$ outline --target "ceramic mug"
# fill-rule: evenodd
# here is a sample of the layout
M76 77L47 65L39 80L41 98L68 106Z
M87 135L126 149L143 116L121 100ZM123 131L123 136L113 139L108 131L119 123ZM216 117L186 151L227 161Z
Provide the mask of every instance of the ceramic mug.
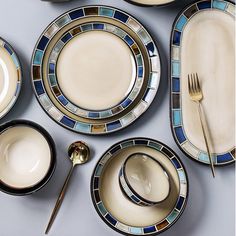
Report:
M169 195L170 191L170 180L169 176L167 172L161 164L157 160L150 156L144 153L134 153L127 158L123 164L120 170L119 177L119 181L122 192L126 195L126 197L134 203L141 206L152 206L160 203L167 199Z

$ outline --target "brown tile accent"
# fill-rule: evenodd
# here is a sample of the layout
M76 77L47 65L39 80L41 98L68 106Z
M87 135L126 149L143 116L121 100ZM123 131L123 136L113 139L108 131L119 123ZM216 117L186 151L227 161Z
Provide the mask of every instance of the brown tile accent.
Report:
M33 79L35 80L40 79L40 71L41 67L39 66L33 66Z
M101 133L106 131L105 125L92 125L91 130L92 133Z
M116 114L120 112L121 110L122 112L122 108L120 106L115 108L114 108L111 110L113 114Z
M180 108L180 95L178 94L172 94L172 108L176 109L179 108Z
M89 8L84 8L85 15L98 15L98 8L96 7L87 7Z
M18 83L20 81L21 77L21 70L19 69L17 69L17 77Z
M136 55L140 54L140 52L136 44L133 44L131 47Z
M158 230L161 230L167 226L169 225L167 224L169 224L167 220L164 221L157 225L156 226Z
M187 10L186 11L184 14L187 18L189 18L195 13L198 11L196 4L194 5Z
M79 26L75 28L70 31L71 35L74 35L72 36L76 35L81 32L81 28Z
M54 92L57 97L61 95L61 91L60 93L58 86L56 86L52 87L52 88Z
M231 154L235 159L235 149L234 148L231 152Z

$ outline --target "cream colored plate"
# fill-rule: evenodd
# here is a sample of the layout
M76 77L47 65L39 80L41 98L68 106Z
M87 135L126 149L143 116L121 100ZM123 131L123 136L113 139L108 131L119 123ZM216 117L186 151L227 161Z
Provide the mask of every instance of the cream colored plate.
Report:
M47 141L42 134L33 128L25 126L16 126L5 130L0 135L0 179L4 184L13 188L27 188L35 185L43 179L46 175L49 169L51 161L51 153L50 148Z
M40 103L49 115L61 125L74 131L90 134L102 134L114 132L127 126L135 121L139 116L145 112L152 102L159 86L160 76L160 60L158 51L152 39L144 27L128 14L114 8L102 6L91 6L87 7L75 9L63 15L54 21L44 32L37 43L32 62L32 77L34 90ZM119 28L124 37L130 36L134 40L130 46L134 52L138 52L143 59L141 65L138 65L139 72L143 77L142 85L138 94L127 108L120 107L112 112L112 116L107 118L95 119L86 118L76 113L57 100L56 94L60 95L57 90L52 91L50 82L48 80L48 70L49 72L48 64L51 52L58 41L64 34L70 34L74 35L81 30L86 31L86 27L91 28L96 27L98 21L101 24L108 24L114 26L106 28L110 33ZM127 84L119 84L123 89L123 95L132 83L132 75ZM110 97L107 97L106 106L114 104ZM132 62L128 64L129 72L132 74ZM120 100L121 94L116 97L116 101ZM74 30L77 26L82 28ZM128 66L123 64L118 67ZM82 25L87 25L83 29ZM94 103L99 103L99 101L94 101ZM100 97L95 100L100 100Z
M144 5L161 5L173 2L176 0L128 0L128 1Z
M197 104L191 101L188 94L187 79L188 74L197 72L199 76L204 97L202 103L210 134L210 150L215 157L214 160L215 164L225 164L233 161L235 145L235 44L235 19L231 12L235 5L225 1L213 1L212 5L207 5L200 2L189 7L195 13L189 17L189 8L180 16L176 23L173 35L172 54L172 124L176 138L182 149L195 159L205 163L210 163L206 151L206 147L201 129L199 117L197 114ZM181 31L181 40L178 41L179 36Z
M156 141L143 138L136 138L123 141L111 147L102 157L95 168L92 178L91 186L92 198L96 209L101 217L108 225L122 233L137 235L139 235L159 233L168 228L179 218L183 211L187 195L187 179L185 171L175 154L167 147ZM122 192L119 185L119 172L122 165L128 156L138 152L145 153L156 159L166 170L170 177L170 183L171 187L170 194L166 200L155 206L149 206L147 207L139 206L130 201Z
M4 40L0 38L0 118L2 118L11 108L14 104L19 94L21 83L21 69L16 55L10 45L5 42Z

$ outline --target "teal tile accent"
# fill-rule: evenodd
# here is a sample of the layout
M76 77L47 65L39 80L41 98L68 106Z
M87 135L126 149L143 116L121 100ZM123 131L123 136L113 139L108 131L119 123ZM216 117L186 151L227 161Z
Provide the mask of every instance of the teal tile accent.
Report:
M92 30L93 26L92 28L92 24L86 24L81 26L82 31L85 31Z
M182 183L186 183L186 178L185 174L183 170L178 170L178 172L181 184Z
M129 147L134 145L134 142L132 141L129 141L125 142L121 144L122 148Z
M75 126L75 130L81 132L90 133L91 132L91 128L90 125L83 123L77 122Z
M172 212L167 218L167 220L171 223L176 219L179 213L179 212L175 210L173 211Z
M43 56L43 52L39 50L36 50L33 63L35 65L41 65Z
M176 29L180 31L184 30L183 29L183 28L187 22L187 18L186 17L182 15L178 21L176 25Z
M181 111L179 110L174 110L173 113L173 122L174 126L180 126L181 124Z
M55 75L49 75L49 79L51 86L55 86L57 83L57 81Z
M200 152L199 156L198 157L199 160L201 161L209 164L210 163L209 159L208 154L204 152ZM213 162L216 163L217 161L217 160L216 156L213 156Z
M159 77L158 78L158 73L152 73L151 72L150 77L148 84L148 87L151 88L155 88L157 86Z
M102 215L106 215L107 214L107 210L105 208L102 202L101 201L98 205L98 207L100 211L102 214Z
M141 228L130 227L130 233L134 234L138 234L136 235L141 234L139 235L143 234L143 229Z
M108 8L102 7L99 9L99 15L111 17L113 17L114 13L114 10Z
M214 8L222 10L225 10L227 5L227 3L222 1L214 0L212 5L213 7Z
M159 151L162 147L163 146L159 144L154 142L150 141L149 146Z
M18 68L20 67L19 62L15 53L14 52L11 56L12 59L17 69Z
M70 17L68 15L64 15L64 16L56 21L56 24L61 28L62 27L71 21Z
M172 62L172 76L174 76L179 77L180 75L180 63L178 62L174 62L176 61Z
M104 166L98 165L95 172L95 176L100 176L102 172L102 167Z
M138 66L143 66L143 63L141 55L140 54L136 56Z
M101 118L111 116L112 114L113 113L109 110L110 111L104 111L100 113L100 116Z

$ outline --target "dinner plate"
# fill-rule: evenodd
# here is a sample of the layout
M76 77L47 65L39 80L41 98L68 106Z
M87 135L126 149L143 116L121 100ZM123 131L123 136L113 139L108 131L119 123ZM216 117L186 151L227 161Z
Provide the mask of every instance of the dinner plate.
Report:
M1 118L8 113L15 103L19 95L20 89L21 88L22 74L20 64L17 56L13 49L4 39L0 38L0 118Z
M142 55L138 46L132 38L120 28L106 23L97 22L93 24L92 23L78 25L69 32L64 34L55 45L50 55L48 66L48 80L50 84L52 92L62 105L63 105L70 111L80 116L92 119L106 118L117 114L127 108L135 99L139 93L143 83L144 78L143 69L143 60ZM93 41L96 37L96 46L91 49L91 41ZM77 71L72 68L81 68L79 72L80 76L77 76ZM114 95L113 87L116 87L116 92ZM89 71L94 68L94 72ZM73 60L76 63L72 64ZM109 73L106 72L109 68Z
M198 73L202 87L204 97L202 103L209 130L210 149L214 160L214 165L222 165L234 162L235 154L235 53L235 27L235 5L230 2L214 0L215 1L199 1L189 6L181 12L174 24L171 41L171 102L170 106L171 114L171 125L176 142L187 155L200 162L209 164L209 160L202 133L199 118L197 115L197 105L190 100L187 85L187 75L190 73Z
M171 3L172 3L176 0L125 0L131 3L139 4L141 5L148 6L152 6L165 5Z
M148 32L136 19L124 12L117 9L105 6L87 6L72 10L64 14L51 23L43 33L37 43L32 60L32 83L37 97L40 103L49 116L63 126L74 131L89 134L104 134L116 131L127 126L136 120L149 107L155 96L159 85L160 77L160 57L156 46Z
M144 138L132 138L120 142L114 145L105 152L97 164L92 175L91 182L91 194L94 206L101 219L109 226L120 233L127 235L151 235L158 234L169 228L179 219L185 208L188 195L188 181L186 172L182 163L173 151L165 145L155 140ZM122 165L129 155L140 152L151 156L159 162L165 169L168 173L170 180L170 194L166 200L155 206L150 206L146 207L140 206L134 203L125 196L119 186L119 173Z

